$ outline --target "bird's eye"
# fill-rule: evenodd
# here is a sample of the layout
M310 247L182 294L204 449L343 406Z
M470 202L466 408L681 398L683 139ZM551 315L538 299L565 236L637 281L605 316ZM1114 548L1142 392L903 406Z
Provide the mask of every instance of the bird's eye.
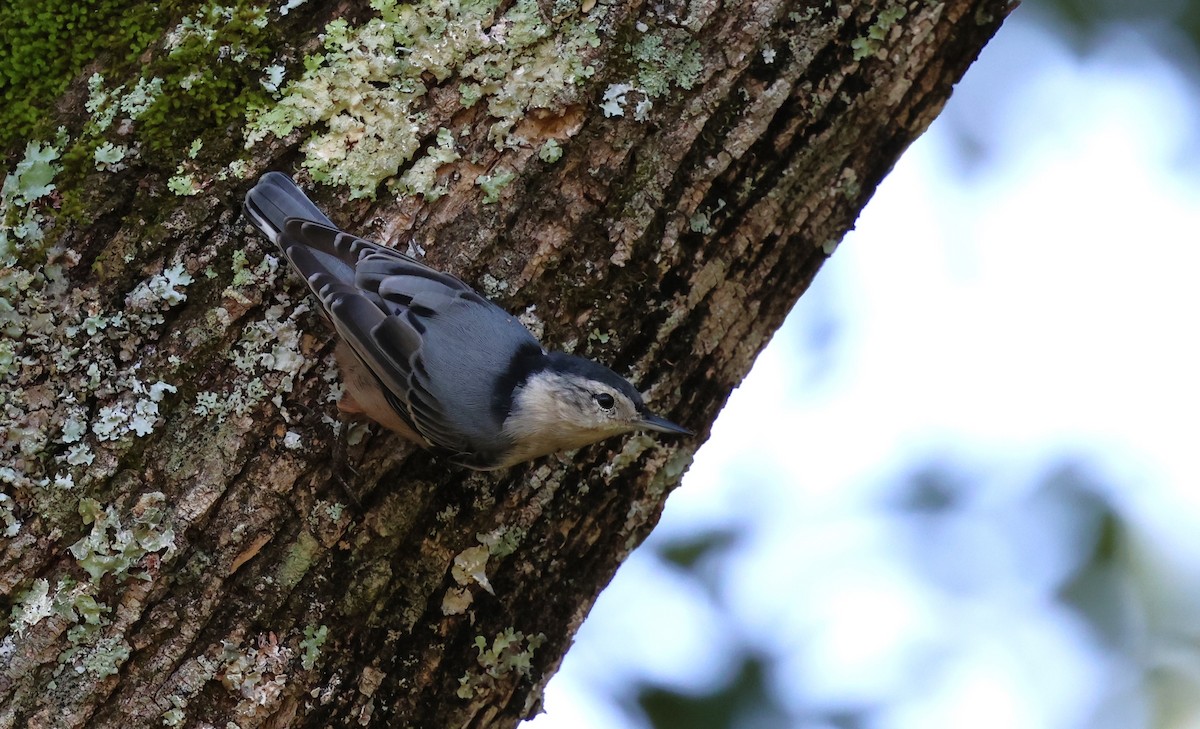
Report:
M615 401L612 395L605 393L598 393L593 395L594 400L603 410L611 410L615 405Z

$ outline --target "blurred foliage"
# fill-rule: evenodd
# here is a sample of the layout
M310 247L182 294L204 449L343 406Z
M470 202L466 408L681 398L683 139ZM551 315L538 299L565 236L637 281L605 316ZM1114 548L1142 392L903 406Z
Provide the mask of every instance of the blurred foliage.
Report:
M1130 561L1126 526L1108 495L1114 488L1097 478L1082 462L1068 458L1047 468L1028 489L993 477L1006 472L1003 464L937 462L916 465L884 494L876 513L898 526L895 555L911 564L911 575L932 593L980 600L991 592L999 564L1029 577L1029 588L1043 592L1048 603L1056 603L1080 616L1098 647L1138 670L1145 635L1141 627L1147 597L1129 589L1136 565ZM868 726L888 707L869 703L836 706L806 705L797 717L780 703L779 690L796 677L784 678L782 686L773 686L770 677L778 668L771 656L757 655L755 646L745 642L738 650L748 658L730 658L727 681L710 693L686 693L646 683L637 688L637 702L642 718L656 729L768 729L803 726L824 729L855 729ZM707 587L717 611L727 611L720 588L727 576L723 553L737 544L737 534L721 530L657 548L659 555ZM1003 536L1000 557L971 538L980 529ZM1180 675L1160 668L1146 671L1146 682L1179 683ZM924 661L921 675L941 676L940 658ZM726 621L732 627L736 622L731 614Z
M737 538L737 533L730 531L714 531L686 541L675 542L664 547L661 551L661 556L669 562L683 569L695 569L700 562L714 553L727 550Z
M1054 15L1074 36L1068 40L1090 42L1098 38L1109 25L1116 24L1134 25L1151 28L1173 27L1181 31L1190 42L1193 50L1200 48L1200 0L1026 0L1026 6L1030 9L1045 9ZM1194 55L1189 58L1175 56L1174 60L1191 64L1195 62Z
M736 726L752 726L759 729L782 728L790 725L787 715L778 705L765 684L766 660L752 656L743 662L730 682L715 692L693 696L676 693L659 688L644 688L637 699L640 707L653 726L659 729L723 729Z

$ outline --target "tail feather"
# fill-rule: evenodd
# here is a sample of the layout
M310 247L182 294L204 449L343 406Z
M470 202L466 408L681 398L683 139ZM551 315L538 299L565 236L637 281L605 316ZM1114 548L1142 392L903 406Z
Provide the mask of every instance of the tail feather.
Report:
M261 177L256 185L247 193L244 203L244 209L251 221L269 238L278 245L287 220L292 219L303 219L334 227L332 222L304 194L289 177L279 172L268 172Z

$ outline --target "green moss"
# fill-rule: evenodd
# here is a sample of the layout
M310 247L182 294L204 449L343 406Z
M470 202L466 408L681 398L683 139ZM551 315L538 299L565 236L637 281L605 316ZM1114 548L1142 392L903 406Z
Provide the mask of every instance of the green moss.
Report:
M87 63L106 56L118 63L133 63L155 38L164 16L175 3L131 3L118 0L38 0L34 2L0 2L0 46L5 50L0 56L0 150L10 150L22 140L46 135L54 126L50 118L53 104Z
M271 3L260 1L236 0L226 5L211 1L184 19L168 34L168 51L148 69L163 80L164 91L141 115L139 137L151 153L163 155L176 162L181 152L189 149L202 137L211 143L218 156L229 148L216 142L229 138L225 133L212 133L240 120L250 105L267 103L269 96L262 84L263 70L272 59L272 30L268 19Z

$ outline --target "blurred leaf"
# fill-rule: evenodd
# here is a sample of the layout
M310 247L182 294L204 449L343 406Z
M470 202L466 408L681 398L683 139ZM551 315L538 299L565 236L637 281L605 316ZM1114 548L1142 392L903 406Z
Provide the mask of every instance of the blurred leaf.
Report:
M1168 23L1185 22L1200 15L1200 2L1189 0L1140 0L1134 3L1127 0L1042 0L1037 4L1052 11L1064 21L1085 33L1091 34L1104 25L1114 23L1136 23L1158 20Z
M794 724L768 691L765 682L765 662L757 657L750 657L743 662L737 674L727 686L713 693L691 696L656 688L646 688L639 693L638 702L655 729L723 729L751 725L756 729L765 729L790 727Z
M679 541L660 547L659 553L665 560L686 570L694 570L697 563L713 552L726 550L733 544L737 537L736 531L728 530L720 530L701 535L691 540Z
M1076 558L1071 572L1063 577L1068 581L1081 573L1095 568L1111 566L1119 525L1119 516L1106 494L1109 489L1088 467L1073 459L1064 459L1061 463L1051 468L1043 479L1042 484L1021 506L1024 511L1056 514L1055 527L1059 539Z
M1060 602L1076 611L1086 622L1103 649L1127 654L1137 648L1133 644L1142 633L1137 624L1136 606L1128 584L1124 579L1124 572L1109 565L1095 563L1064 586L1057 596Z
M887 505L896 511L927 514L942 514L959 510L963 501L962 495L969 487L971 478L963 473L953 472L949 467L939 464L926 464L906 476L907 480L898 486Z

